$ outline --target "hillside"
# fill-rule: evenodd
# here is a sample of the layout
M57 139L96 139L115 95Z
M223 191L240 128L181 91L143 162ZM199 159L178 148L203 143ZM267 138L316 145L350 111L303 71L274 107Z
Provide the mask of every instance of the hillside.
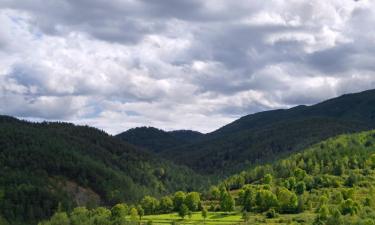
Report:
M142 147L148 150L153 152L158 153L167 149L174 148L174 147L192 143L199 138L204 135L200 133L195 131L188 130L164 131L156 128L150 127L137 127L139 128L134 128L126 131L115 136L127 142L137 146Z
M0 116L0 215L10 221L17 221L21 224L50 216L60 204L63 209L70 209L77 205L85 205L89 206L113 204L120 201L134 202L138 200L147 194L157 196L181 189L188 190L204 187L208 181L195 174L189 169L176 165L137 148L94 128L64 123L32 123L18 120L12 117Z
M63 221L76 225L77 218L89 225L94 224L97 219L102 219L103 224L135 223L140 221L144 224L212 224L232 225L237 224L263 224L284 225L289 224L320 225L370 225L375 224L375 131L369 131L355 134L338 136L316 144L300 152L271 163L251 168L229 178L217 186L212 186L208 192L202 193L192 192L188 193L180 192L159 199L148 196L144 197L137 206L130 206L124 203L115 206L110 209L100 208L89 210L82 208L77 208L72 212L58 212L48 221L41 223L43 225L59 224Z
M160 153L163 157L173 160L178 163L182 163L200 172L226 175L244 168L255 163L263 162L272 160L289 153L297 151L327 138L341 134L367 130L375 128L375 90L360 93L344 95L312 106L300 106L289 109L268 111L254 114L243 117L221 128L198 139L193 143L172 148L165 150Z

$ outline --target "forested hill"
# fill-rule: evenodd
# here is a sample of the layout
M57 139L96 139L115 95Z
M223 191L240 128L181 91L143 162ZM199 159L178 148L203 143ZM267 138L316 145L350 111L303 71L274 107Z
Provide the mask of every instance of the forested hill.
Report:
M36 221L49 216L55 211L60 203L62 208L67 210L76 205L101 205L111 204L122 201L132 202L138 200L147 194L156 196L180 189L185 190L199 189L207 185L207 180L195 174L188 168L176 165L137 148L105 133L97 129L65 123L32 123L18 120L12 117L0 116L0 215L10 221L25 225L25 221Z
M71 212L57 212L50 220L40 223L40 225L79 225L83 224L94 225L99 221L103 224L113 225L124 224L218 224L226 225L243 224L255 224L259 225L274 224L285 225L289 224L312 225L375 225L375 131L370 131L353 134L337 136L314 145L302 151L266 164L250 168L227 179L217 186L212 186L209 191L201 193L195 192L186 193L179 191L173 195L156 198L147 195L136 205L131 205L124 203L115 205L111 208L98 208L94 209L76 208Z
M126 131L115 136L129 143L139 146L156 153L161 152L161 151L183 145L190 144L198 139L204 135L200 132L188 130L165 131L152 127L137 127L139 128L134 128Z
M183 163L198 171L206 173L216 173L229 174L240 169L258 162L263 162L278 158L281 155L300 150L310 145L330 137L340 134L367 130L375 128L375 91L371 90L360 93L344 95L312 106L300 106L289 109L276 110L257 113L243 117L221 128L198 139L193 144L179 145L173 148L165 148L160 154L179 163Z

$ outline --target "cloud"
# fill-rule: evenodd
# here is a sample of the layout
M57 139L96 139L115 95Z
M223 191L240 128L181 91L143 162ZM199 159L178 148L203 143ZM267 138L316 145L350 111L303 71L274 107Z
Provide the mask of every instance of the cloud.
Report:
M245 0L230 2L223 0L157 0L153 1L135 0L78 0L56 1L28 0L2 0L0 7L0 113L24 118L56 120L63 120L92 125L114 133L136 126L148 125L168 129L195 129L205 132L213 130L243 115L269 109L284 108L302 104L312 104L341 94L375 88L374 60L375 20L375 6L373 1L345 1L339 0L315 1L269 1L257 2Z

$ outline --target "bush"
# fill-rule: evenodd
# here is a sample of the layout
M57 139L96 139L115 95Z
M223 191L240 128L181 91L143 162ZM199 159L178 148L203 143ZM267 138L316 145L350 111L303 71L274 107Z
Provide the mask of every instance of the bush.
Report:
M274 208L272 208L268 210L265 214L266 218L276 218L278 215Z

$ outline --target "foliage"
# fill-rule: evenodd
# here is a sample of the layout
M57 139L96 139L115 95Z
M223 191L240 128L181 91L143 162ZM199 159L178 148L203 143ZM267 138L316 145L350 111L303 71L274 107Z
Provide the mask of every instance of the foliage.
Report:
M144 195L161 196L178 190L199 189L206 186L208 179L204 179L185 167L176 165L136 148L97 129L65 123L31 123L0 115L0 215L10 222L24 224L35 224L42 219L50 217L57 210L59 202L63 210L70 211L77 206L95 207L100 204L111 205L121 202L133 203L139 201ZM161 178L160 170L164 171Z

